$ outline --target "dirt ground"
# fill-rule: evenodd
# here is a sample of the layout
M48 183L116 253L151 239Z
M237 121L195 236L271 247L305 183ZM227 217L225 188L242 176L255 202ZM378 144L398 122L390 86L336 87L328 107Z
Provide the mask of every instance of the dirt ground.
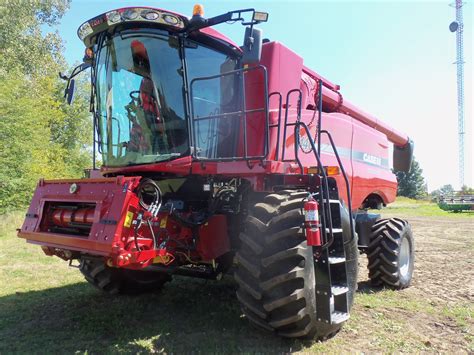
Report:
M460 219L433 217L409 217L415 239L415 269L411 287L401 291L395 291L399 294L393 297L393 308L390 301L377 300L377 306L372 307L366 303L356 299L352 314L356 314L359 321L364 322L372 318L374 309L382 313L385 319L397 322L406 327L399 330L405 341L414 342L407 349L431 350L446 352L474 352L473 345L474 266L474 218ZM362 350L373 348L372 338L345 330L337 336L344 336L344 343L351 343L350 348ZM359 298L363 299L364 293L377 293L376 289L371 289L368 284L366 268L367 258L363 255L360 259L359 286ZM385 298L384 291L378 294ZM370 324L366 325L371 333Z

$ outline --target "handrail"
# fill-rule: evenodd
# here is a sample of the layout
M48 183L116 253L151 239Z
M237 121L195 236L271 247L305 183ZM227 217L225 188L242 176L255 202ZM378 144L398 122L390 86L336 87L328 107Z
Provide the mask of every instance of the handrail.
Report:
M333 230L332 225L332 215L331 215L328 180L327 175L324 169L319 155L317 152L315 144L308 127L304 122L296 121L294 130L295 132L296 147L300 147L300 141L299 137L300 127L302 127L305 131L311 146L313 152L318 164L319 171L323 177L323 189L322 189L324 196L319 195L323 208L323 220L326 220L325 215L326 211L328 216L327 221L329 221L329 234L330 236L329 241L326 235L326 229L324 225L323 232L325 239L325 243L321 247L322 249L331 246L334 240ZM298 148L296 151L295 158L303 174L304 171L303 167L298 155Z
M285 150L286 146L285 143L287 131L287 127L290 126L295 125L295 123L288 123L288 118L289 100L292 93L297 92L298 94L297 115L297 122L299 122L301 118L301 111L302 93L300 89L293 89L289 91L288 92L286 96L285 111L284 129L282 147L282 161L285 161Z
M278 97L278 123L269 125L269 129L272 128L277 127L277 137L276 146L275 161L278 161L279 155L280 136L281 130L281 120L282 100L282 94L279 92L273 92L269 94L268 98L269 104L270 102L270 98L274 95Z
M190 83L190 108L191 132L193 144L196 146L192 151L193 158L198 161L217 162L229 161L250 160L262 160L266 159L269 153L269 117L268 108L269 104L268 85L268 76L266 68L261 64L256 66L239 69L220 74L204 77L194 78ZM208 157L198 156L196 133L196 122L207 120L212 121L222 118L231 118L240 115L239 119L243 127L243 146L244 152L243 156L221 157L212 158ZM241 97L243 110L227 113L220 113L203 117L195 117L193 94L193 86L195 82L220 78L228 75L242 75L241 83L242 99ZM247 128L247 115L256 112L265 112L265 123L264 144L262 154L251 156L248 155ZM246 110L245 93L245 80L244 73L257 70L262 70L264 78L264 107L256 109L252 109Z
M348 202L349 215L351 234L351 239L348 241L344 242L344 245L351 243L354 239L355 238L353 221L352 208L351 194L350 189L350 185L349 180L344 168L331 134L326 130L320 130L320 133L322 133L326 134L329 140L337 160L345 181L346 186L346 190Z

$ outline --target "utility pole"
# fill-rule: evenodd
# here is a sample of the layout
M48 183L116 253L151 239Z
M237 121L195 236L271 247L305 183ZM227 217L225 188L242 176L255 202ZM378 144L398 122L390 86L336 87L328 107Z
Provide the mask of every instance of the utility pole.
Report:
M457 0L449 6L455 7L456 12L456 20L449 25L450 32L456 32L456 60L455 64L457 65L457 94L458 116L458 153L459 175L459 179L460 187L464 186L464 138L465 134L464 111L464 65L463 42L463 17L462 8L465 3L461 0Z

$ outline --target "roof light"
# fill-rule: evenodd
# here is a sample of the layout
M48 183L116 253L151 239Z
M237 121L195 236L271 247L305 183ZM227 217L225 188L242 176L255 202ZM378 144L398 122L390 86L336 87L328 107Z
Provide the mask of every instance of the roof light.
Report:
M85 22L79 29L78 31L78 35L82 41L86 36L87 36L94 32L89 22Z
M178 24L179 20L174 16L167 14L163 16L164 21L169 24L174 25Z
M142 12L142 17L146 19L151 21L155 20L159 18L159 13L155 11L151 10L150 11Z
M267 22L268 20L268 13L262 12L255 12L253 16L253 21L262 22Z
M128 9L123 13L123 17L128 20L135 20L138 16L138 12L133 9Z
M107 21L109 25L112 24L119 22L121 20L121 16L119 12L115 11L111 11L111 12L106 13Z
M193 16L199 16L203 17L204 15L204 9L203 5L199 4L195 4L193 8Z

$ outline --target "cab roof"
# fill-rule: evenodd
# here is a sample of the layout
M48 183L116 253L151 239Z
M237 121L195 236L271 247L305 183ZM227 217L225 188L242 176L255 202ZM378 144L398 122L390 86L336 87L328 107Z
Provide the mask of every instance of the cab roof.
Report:
M98 34L107 31L111 32L117 27L121 25L133 25L134 28L141 27L153 27L165 29L179 33L184 32L190 20L186 16L170 11L158 8L150 7L138 6L136 7L126 7L108 11L97 16L83 23L79 28L77 32L78 36L84 43L86 47L91 47L96 43ZM239 46L229 38L218 31L210 27L199 29L198 32L213 38L226 44L236 50L240 50Z

